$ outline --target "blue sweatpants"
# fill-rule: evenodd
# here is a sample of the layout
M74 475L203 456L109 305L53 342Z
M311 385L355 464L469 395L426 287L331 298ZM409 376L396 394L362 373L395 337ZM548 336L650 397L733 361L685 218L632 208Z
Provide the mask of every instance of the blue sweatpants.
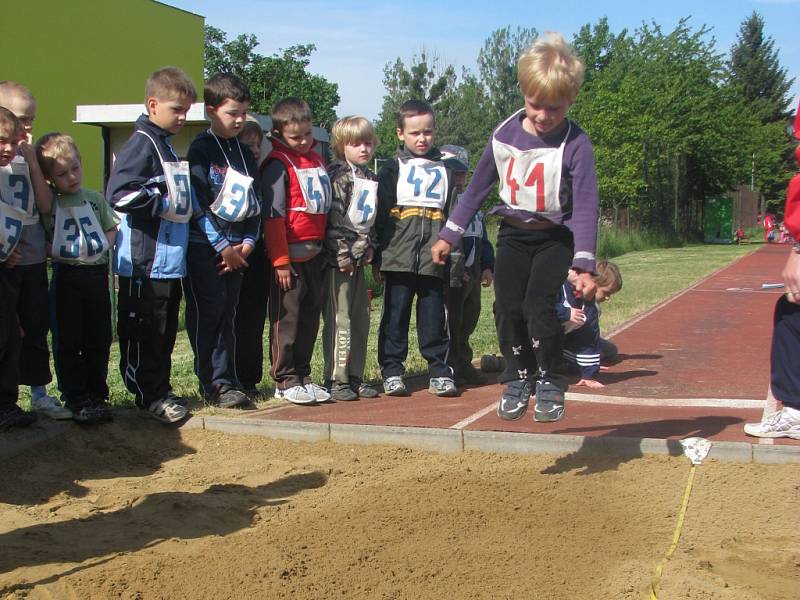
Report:
M800 305L791 303L782 295L775 307L774 318L774 327L771 352L771 383L773 395L785 405L800 410Z

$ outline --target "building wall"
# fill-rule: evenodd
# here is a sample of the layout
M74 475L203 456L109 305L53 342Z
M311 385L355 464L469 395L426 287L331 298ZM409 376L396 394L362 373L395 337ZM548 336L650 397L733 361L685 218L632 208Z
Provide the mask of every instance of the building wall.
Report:
M204 18L152 0L29 0L14 3L14 24L6 20L2 26L3 34L0 38L0 55L4 56L0 78L18 81L32 90L37 100L37 117L34 123L34 138L55 129L70 134L75 138L83 157L85 187L101 190L103 173L103 144L101 128L74 122L76 105L143 103L145 81L152 71L170 64L184 69L193 80L202 98L203 67ZM15 29L19 34L6 35Z

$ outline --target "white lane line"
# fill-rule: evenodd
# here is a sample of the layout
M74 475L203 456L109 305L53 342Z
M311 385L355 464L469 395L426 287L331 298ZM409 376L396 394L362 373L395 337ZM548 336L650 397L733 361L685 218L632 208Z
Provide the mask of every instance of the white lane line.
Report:
M610 396L567 392L566 399L572 401L633 406L694 407L713 407L720 408L753 409L761 408L765 405L763 400L747 399L703 398L654 398Z
M497 401L494 401L493 403L475 413L451 426L450 429L462 430L479 419L496 410L497 405Z

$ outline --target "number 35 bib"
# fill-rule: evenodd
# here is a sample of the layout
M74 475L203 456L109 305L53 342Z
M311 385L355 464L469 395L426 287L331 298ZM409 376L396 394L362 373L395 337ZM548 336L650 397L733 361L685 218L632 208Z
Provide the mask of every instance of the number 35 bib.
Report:
M0 199L16 210L24 225L38 224L39 217L33 196L33 189L27 164L21 156L16 156L6 167L0 167Z
M167 206L160 215L163 219L177 223L186 223L191 219L190 172L188 161L165 162L155 142L151 136L140 130L136 131L149 138L156 150L164 173L167 190Z
M499 186L498 193L505 204L514 209L527 211L552 220L558 220L562 213L559 194L565 145L571 131L570 122L567 131L558 148L541 148L522 150L493 138L492 143L494 157L499 177ZM511 120L517 118L519 111L501 125L498 130Z
M100 224L94 211L88 202L84 202L81 206L73 207L66 207L56 204L55 211L52 251L54 259L66 262L74 262L93 263L100 259L109 248L108 240Z
M397 206L411 206L438 209L443 209L446 203L448 186L447 173L443 163L416 157L418 158L400 158L397 186Z

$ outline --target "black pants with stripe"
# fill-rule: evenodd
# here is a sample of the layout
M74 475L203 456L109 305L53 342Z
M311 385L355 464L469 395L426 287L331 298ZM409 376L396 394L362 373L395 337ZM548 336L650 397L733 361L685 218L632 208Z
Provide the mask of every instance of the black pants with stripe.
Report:
M153 401L163 398L170 389L171 357L176 338L181 297L181 279L153 279L124 277L120 275L118 283L117 330L120 348L120 370L125 387L134 395L137 406L147 408Z
M50 356L47 338L50 317L47 272L47 262L28 265L19 265L10 270L16 297L16 308L20 323L24 334L20 359L20 384L31 386L45 385L53 381L50 369Z
M109 392L107 381L109 355L112 338L111 311L107 265L75 265L53 262L53 281L55 304L55 326L59 346L55 355L63 401L69 408L79 408L88 398L108 400Z
M543 230L526 230L503 224L499 232L496 251L494 315L500 349L508 366L497 380L504 383L519 379L526 379L533 383L538 379L546 379L566 392L568 379L559 369L563 347L563 330L555 310L557 295L566 277L573 258L574 244L572 233L568 228L561 226Z
M0 411L11 407L18 402L19 367L22 342L18 318L15 309L15 293L11 279L10 269L6 269L0 263Z
M237 377L245 389L255 388L262 380L264 359L263 341L267 311L269 288L268 278L271 274L268 268L262 240L259 240L251 254L247 257L248 267L244 271L236 318L236 345L235 360Z

